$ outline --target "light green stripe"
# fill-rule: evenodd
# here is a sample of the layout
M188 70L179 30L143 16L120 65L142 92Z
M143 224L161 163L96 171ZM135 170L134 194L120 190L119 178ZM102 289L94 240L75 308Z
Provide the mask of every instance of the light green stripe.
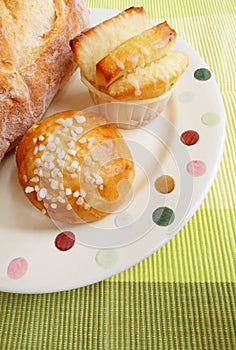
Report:
M126 282L130 281L141 282L153 281L158 282L236 282L236 257L235 253L236 249L235 230L234 222L235 214L235 210L207 210L199 209L186 226L168 243L155 253L140 263L129 269L109 279L112 281L118 282L122 281Z
M235 104L236 98L236 93L222 92L223 101L225 106L226 114L226 134L224 151L222 159L218 173L211 189L205 201L207 208L235 208L235 203L236 183L235 179L236 169L236 117L236 108ZM235 210L232 217L232 223L235 222Z
M75 290L47 295L20 295L0 293L0 350L7 350L114 350L118 349L137 350L204 350L232 350L236 348L236 310L235 306L236 288L235 284L211 283L202 284L182 283L119 283L104 282Z
M106 0L86 0L87 7L101 7L106 8L117 9L122 10L131 6L143 6L146 10L149 16L153 19L163 17L178 17L213 14L217 13L228 14L235 14L235 4L233 0L227 0L223 1L219 0L213 1L212 0L207 2L203 0L181 1L176 2L174 1L159 0L158 2L145 0L141 1L121 0L116 1Z
M235 180L236 168L236 159L235 155L236 145L236 118L235 120L236 111L235 106L236 94L227 92L228 93L223 92L222 95L225 108L227 116L226 117L226 135L224 151L219 170L212 186L203 204L203 207L208 209L221 208L235 208L235 202L236 184Z
M235 92L236 84L233 73L236 68L235 63L236 47L234 34L236 30L236 15L230 15L214 14L212 15L208 15L182 18L174 17L167 19L171 26L175 28L179 36L186 40L200 55L209 66L221 90L227 92ZM196 30L192 30L191 28L196 28Z

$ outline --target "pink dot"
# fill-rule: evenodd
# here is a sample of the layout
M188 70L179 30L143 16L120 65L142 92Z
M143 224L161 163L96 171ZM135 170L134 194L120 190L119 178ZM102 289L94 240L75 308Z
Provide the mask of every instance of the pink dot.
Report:
M57 235L56 239L55 240L55 244L56 248L62 251L66 251L72 248L75 243L75 236L73 232L68 231L64 231Z
M24 276L28 269L28 263L24 258L18 257L20 258L16 258L11 261L8 266L7 273L10 279L19 279Z
M202 176L206 171L206 165L203 161L197 160L193 160L187 164L187 170L189 174L195 177Z

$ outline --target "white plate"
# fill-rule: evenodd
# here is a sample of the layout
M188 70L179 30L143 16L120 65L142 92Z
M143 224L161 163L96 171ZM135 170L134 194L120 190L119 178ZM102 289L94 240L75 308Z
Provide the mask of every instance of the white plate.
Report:
M14 153L8 155L0 165L0 178L1 188L0 205L1 209L0 228L0 290L21 293L40 293L67 290L83 286L103 280L132 266L157 250L173 237L185 224L195 212L206 195L217 171L222 154L225 129L225 114L220 94L215 81L206 64L190 46L179 38L174 46L187 53L190 59L190 65L180 81L169 103L164 116L160 116L142 129L123 131L134 157L137 173L133 192L119 211L94 224L67 227L63 225L56 225L38 211L28 202L18 184ZM78 71L48 109L47 116L61 110L75 109L81 110L92 105L90 97L81 82ZM115 11L103 9L91 9L91 23L95 24L114 15ZM169 193L161 193L156 182L159 176L170 175L170 186ZM62 231L72 231L68 234L61 234Z

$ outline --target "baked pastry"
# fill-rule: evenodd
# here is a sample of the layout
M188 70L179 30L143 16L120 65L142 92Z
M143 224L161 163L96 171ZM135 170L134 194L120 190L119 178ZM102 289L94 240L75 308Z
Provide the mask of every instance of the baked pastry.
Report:
M95 27L80 35L71 42L71 46L75 60L80 68L82 80L86 86L93 86L89 91L95 103L106 103L109 101L134 101L141 100L144 106L150 107L147 101L163 95L172 88L175 83L185 71L189 62L188 56L183 52L172 50L172 46L176 39L177 35L174 29L170 27L166 21L155 26L151 26L148 22L148 28L143 28L137 16L127 16L128 9L119 14L120 18L125 18L125 25L121 24L117 19L117 17L113 17L107 21L99 24ZM160 107L158 101L152 101L155 110L159 113L163 110L165 104L161 102ZM164 101L168 102L170 95ZM128 34L124 35L127 30Z
M184 72L188 65L188 56L181 51L171 50L163 57L143 67L136 68L132 71L113 82L108 88L107 91L109 95L118 100L136 100L153 98L161 96L166 92L171 89L178 79Z
M88 26L88 13L83 0L57 0L53 1L49 0L40 1L36 0L27 1L7 0L9 1L0 0L0 126L0 161L6 152L15 145L31 125L41 118L55 95L76 69L69 45L70 40Z
M72 40L70 44L73 52L75 62L78 64L85 78L93 84L95 83L96 73L96 64L112 50L123 42L147 29L151 27L151 23L148 19L145 11L143 7L130 7L117 15L83 32Z
M108 87L110 85L117 79L133 70L137 67L143 67L150 63L159 59L165 55L176 38L176 31L170 27L167 22L163 22L146 30L140 34L135 36L124 42L111 51L102 59L96 64L96 85Z
M117 128L102 116L95 113L84 113L77 111L65 111L44 119L32 126L23 137L17 149L16 158L19 182L25 194L33 205L54 220L70 223L76 223L91 222L102 218L116 209L124 200L131 187L135 175L134 164L129 148Z

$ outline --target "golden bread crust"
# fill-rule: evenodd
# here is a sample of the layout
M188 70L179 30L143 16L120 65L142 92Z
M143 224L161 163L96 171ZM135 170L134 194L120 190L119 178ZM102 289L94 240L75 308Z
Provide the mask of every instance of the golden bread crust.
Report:
M163 94L171 88L187 68L189 60L187 55L180 51L173 50L168 52L166 56L157 61L153 62L142 68L137 68L132 72L127 75L120 78L110 85L107 90L110 96L118 100L137 100L157 97Z
M76 111L69 111L56 114L39 122L31 127L23 137L17 149L16 158L19 182L25 194L32 204L53 220L75 223L91 222L102 218L114 210L123 202L134 179L134 165L130 151L118 129L112 124L108 123L106 119L100 115L93 113L84 113ZM126 186L120 186L124 182Z
M66 2L59 0L54 1L48 0L42 4L42 2L35 0L30 4L25 0L20 1L12 0L7 2L0 0L0 43L1 47L0 60L0 161L4 155L24 134L30 126L42 117L57 92L76 69L68 42L88 25L88 13L83 1L71 0ZM49 17L43 11L42 6L48 6ZM45 19L45 26L36 23ZM36 18L36 13L43 17ZM28 37L32 39L32 47ZM36 27L40 26L40 33ZM15 31L14 36L11 34Z
M151 26L151 24L146 15L146 13L143 7L131 7L121 12L117 15L83 32L71 41L71 46L73 53L75 62L78 64L84 77L92 83L95 83L96 73L96 63L109 53L114 48L133 36L139 34Z
M101 60L96 65L96 85L108 87L112 83L119 78L137 67L143 67L148 64L159 59L165 55L176 38L176 31L170 27L166 21L155 26L150 28L138 35L127 40L111 51Z

